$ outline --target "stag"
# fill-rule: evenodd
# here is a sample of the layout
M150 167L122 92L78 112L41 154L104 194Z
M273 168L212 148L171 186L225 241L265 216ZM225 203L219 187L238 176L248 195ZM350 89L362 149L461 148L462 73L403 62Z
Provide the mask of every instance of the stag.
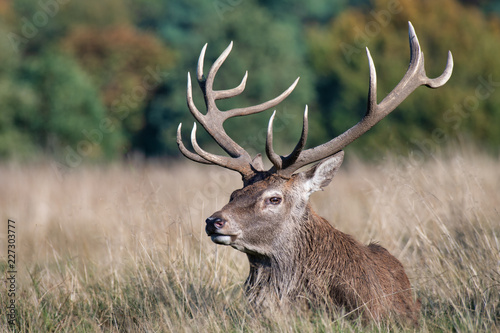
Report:
M311 194L327 186L341 165L344 155L343 149L390 113L420 85L437 88L445 84L452 74L453 60L449 51L446 69L439 77L432 79L427 77L424 66L424 57L413 27L409 22L410 62L407 72L399 83L381 102L377 103L376 71L370 52L366 49L369 65L369 86L367 111L363 118L355 125L337 137L316 147L304 149L308 132L308 116L307 105L304 113L302 133L298 143L288 156L279 156L273 149L273 123L276 111L271 116L268 127L265 152L273 166L268 171L264 167L261 154L253 157L225 133L223 123L229 118L258 113L276 106L290 94L297 84L298 78L278 97L258 105L222 111L216 105L217 100L233 97L243 92L247 79L247 71L238 87L225 90L213 90L215 75L232 50L232 42L213 64L206 78L202 71L207 44L202 48L197 67L197 79L204 96L207 112L202 114L193 103L191 77L187 75L187 104L193 116L229 156L216 155L203 150L196 141L196 121L191 132L191 143L195 153L187 149L182 140L180 123L177 132L177 143L183 155L196 162L215 165L239 172L243 181L243 188L234 191L226 205L206 219L206 233L215 244L228 245L247 254L251 270L245 284L250 303L261 308L287 309L293 304L305 302L309 307L323 305L329 308L341 309L369 320L377 320L391 316L417 322L421 303L413 298L411 286L402 264L383 247L374 243L365 245L335 228L325 219L314 213L308 201ZM307 171L297 172L300 168L319 161Z

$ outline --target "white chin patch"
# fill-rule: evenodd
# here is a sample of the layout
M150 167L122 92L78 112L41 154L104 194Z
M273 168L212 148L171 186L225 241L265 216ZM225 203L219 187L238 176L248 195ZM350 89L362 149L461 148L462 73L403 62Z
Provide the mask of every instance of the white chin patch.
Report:
M211 240L215 243L223 245L230 245L231 241L231 236L225 235L212 235L211 238Z

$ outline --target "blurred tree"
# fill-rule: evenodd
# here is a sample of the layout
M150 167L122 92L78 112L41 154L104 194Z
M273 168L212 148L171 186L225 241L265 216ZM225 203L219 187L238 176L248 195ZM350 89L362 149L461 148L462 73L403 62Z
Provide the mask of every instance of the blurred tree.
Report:
M148 33L142 33L129 25L100 28L81 26L76 28L62 41L62 48L78 60L82 67L90 74L101 93L102 99L108 111L108 115L122 122L122 128L129 142L136 132L140 131L144 125L144 116L143 111L147 102L167 77L167 69L172 66L174 59L172 52L164 46L155 36Z
M43 1L33 0L17 0L11 2L15 16L15 22L12 27L15 34L24 39L19 48L23 52L34 54L56 43L62 38L74 27L81 25L100 27L119 25L129 22L129 12L124 0L111 0L103 1L97 0L75 1L69 1L47 0ZM12 15L6 17L12 20Z
M416 91L389 116L353 145L368 155L387 150L405 152L409 149L430 155L439 145L464 137L496 150L500 145L500 138L497 127L500 122L500 94L494 93L500 86L499 44L495 42L500 38L500 26L497 17L487 18L476 8L466 7L453 0L436 1L426 0L415 2L408 0L375 0L371 11L350 10L343 13L325 29L313 28L309 31L311 61L318 75L317 86L323 119L330 137L337 135L360 120L366 109L368 82L368 68L364 47L368 46L374 59L378 75L378 102L398 83L406 70L408 59L407 21L411 20L419 37L422 49L426 57L426 67L430 77L439 75L444 68L448 49L453 52L455 64L454 73L448 84L437 91L421 88Z
M8 39L2 38L0 44L0 82L0 158L7 158L14 157L23 158L35 153L37 149L35 141L28 131L19 127L17 119L23 115L33 113L38 101L36 92L30 84L22 82L18 79L19 69L21 65L20 60L15 50L12 48ZM10 28L0 22L0 33L7 35ZM7 9L2 6L2 13Z
M481 1L481 8L487 13L494 13L495 15L499 15L500 13L500 2L496 1L491 1L483 0L485 1Z
M397 0L314 0L307 3L294 0L221 0L207 1L119 0L99 1L17 0L0 2L0 33L7 37L0 41L0 103L3 107L0 116L0 156L27 155L40 152L69 157L67 147L73 150L73 156L112 157L130 150L144 151L147 155L178 154L175 142L175 131L179 122L184 122L183 132L186 143L192 118L185 103L186 72L192 72L196 104L203 110L203 99L194 79L198 55L204 43L209 42L205 63L205 75L213 62L232 40L235 48L220 70L215 85L217 89L231 88L239 83L246 69L250 72L247 87L243 95L217 103L221 109L251 105L273 98L289 86L297 76L301 77L298 87L278 109L276 124L276 150L285 155L299 137L303 107L307 102L310 107L310 146L324 142L357 122L365 112L368 83L368 68L364 48L369 45L379 74L379 101L393 88L404 74L408 61L407 20L413 21L427 59L426 67L430 76L439 74L444 67L448 48L454 52L455 71L449 83L437 92L420 88L391 115L353 146L368 155L374 155L386 149L404 152L411 150L431 151L441 144L459 138L472 140L496 150L500 147L500 134L494 126L500 122L500 95L496 91L500 86L499 44L500 24L496 2L463 0L423 1ZM262 114L228 121L227 131L247 149L263 152L267 124L271 111ZM200 129L199 142L209 150L217 150L204 131ZM92 140L100 143L82 146Z
M30 155L43 153L55 156L62 160L71 155L72 159L66 162L71 163L75 157L80 161L98 159L115 156L121 143L119 131L113 131L109 124L103 129L102 121L106 118L105 110L99 99L97 90L89 78L73 60L59 53L47 51L36 58L32 57L24 58L22 63L17 63L15 67L10 67L9 73L3 72L0 78L0 101L1 105L0 122L0 156L4 158L9 157L23 158Z
M369 6L370 2L369 0L337 0L333 1L329 0L312 0L307 2L299 0L277 0L271 1L259 0L258 3L268 9L273 17L288 21L295 21L298 25L302 22L309 23L327 23L332 17L336 17L344 10L349 7L365 7Z
M5 14L14 12L18 19L11 19L9 40L15 53L11 56L20 58L25 66L39 64L25 73L29 73L26 84L30 87L35 87L40 82L44 82L44 75L49 75L55 86L62 83L65 89L77 88L66 82L68 78L48 72L53 69L50 64L41 60L49 58L48 54L57 54L56 59L62 59L60 70L74 76L75 83L85 75L85 83L90 87L76 89L84 92L94 86L86 98L94 98L94 105L87 104L89 119L99 114L96 120L113 122L112 135L106 136L115 143L109 145L105 142L98 145L101 151L95 150L91 155L112 157L129 149L132 138L144 125L144 106L165 77L167 67L172 65L174 58L173 53L169 50L153 34L140 32L129 24L129 15L127 4L121 0L111 0L104 3L94 0L83 2L71 2L18 0L13 7L0 8ZM62 125L68 118L55 110L41 110L48 105L40 102L31 111L32 121L53 122ZM56 154L67 154L57 142L75 142L76 137L69 140L60 131L50 132L51 140L36 140L33 145L52 151ZM83 132L72 130L71 135L79 136L81 142L89 141ZM97 127L100 133L92 132L95 140L101 140L101 136L106 130L101 130ZM55 105L79 104L79 100L69 100ZM46 91L48 99L57 95L59 91ZM79 122L85 128L89 128L84 122ZM117 150L107 149L112 146ZM77 59L73 63L70 58Z

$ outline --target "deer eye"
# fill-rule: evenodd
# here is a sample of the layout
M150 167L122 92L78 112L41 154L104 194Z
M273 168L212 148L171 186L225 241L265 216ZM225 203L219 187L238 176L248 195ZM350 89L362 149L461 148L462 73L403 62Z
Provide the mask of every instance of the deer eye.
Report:
M277 197L271 197L266 200L267 205L268 204L277 205L281 203L282 199L283 198Z

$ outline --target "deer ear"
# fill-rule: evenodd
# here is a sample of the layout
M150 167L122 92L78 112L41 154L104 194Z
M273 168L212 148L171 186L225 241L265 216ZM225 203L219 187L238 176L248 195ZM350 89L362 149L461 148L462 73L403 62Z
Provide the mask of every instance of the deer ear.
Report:
M344 152L340 151L331 157L317 164L308 170L303 172L306 190L310 194L316 191L318 191L325 187L329 184L339 168L343 162Z

